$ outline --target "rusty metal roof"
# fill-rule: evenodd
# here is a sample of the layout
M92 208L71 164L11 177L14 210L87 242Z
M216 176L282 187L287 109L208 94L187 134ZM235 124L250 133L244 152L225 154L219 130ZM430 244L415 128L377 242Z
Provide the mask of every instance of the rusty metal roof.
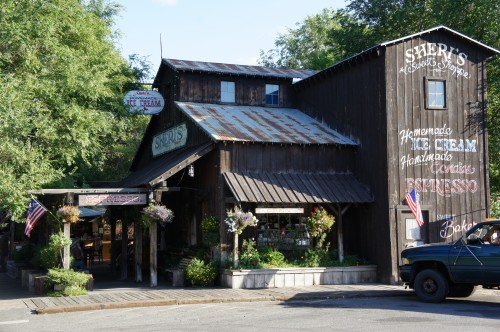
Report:
M365 185L361 184L351 173L285 173L257 172L253 173L247 172L243 173L225 172L223 175L227 184L235 198L240 202L267 203L368 203L374 201L373 196Z
M319 71L307 70L302 70L279 68L275 68L260 66L241 65L209 62L194 61L170 59L163 59L162 62L163 63L178 71L197 71L221 74L245 75L250 76L259 76L283 78L295 78L304 79L318 72Z
M225 105L181 102L175 102L179 109L196 123L215 141L229 141L296 144L325 144L358 145L354 141L340 134L326 125L314 119L297 109L248 106Z

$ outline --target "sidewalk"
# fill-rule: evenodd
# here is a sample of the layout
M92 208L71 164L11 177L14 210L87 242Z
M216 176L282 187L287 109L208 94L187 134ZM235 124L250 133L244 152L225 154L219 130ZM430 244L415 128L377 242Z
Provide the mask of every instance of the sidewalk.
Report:
M411 290L406 290L401 286L393 285L371 284L343 285L327 285L289 288L252 289L232 289L215 287L207 288L197 288L193 287L177 288L162 286L151 288L145 283L141 284L117 281L96 285L96 289L83 296L69 297L36 297L21 287L20 281L11 278L5 273L0 273L0 307L24 306L36 313L41 314L121 308L193 304L210 303L238 302L280 301L366 297L406 296L414 294Z

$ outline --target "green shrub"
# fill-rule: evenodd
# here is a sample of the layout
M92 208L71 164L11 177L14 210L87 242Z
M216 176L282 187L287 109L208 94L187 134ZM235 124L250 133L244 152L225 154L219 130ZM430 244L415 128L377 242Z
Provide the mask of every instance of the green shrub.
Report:
M305 267L318 267L331 266L331 261L332 261L330 253L328 249L320 248L310 248L305 251L304 255L304 259L301 265Z
M67 293L75 293L77 288L83 293L78 295L86 294L86 286L88 282L90 275L80 272L76 272L72 270L68 270L60 268L49 269L47 276L48 277L47 282L50 288L57 284L63 286L64 290L68 289Z
M205 216L201 222L201 226L203 237L203 242L206 246L211 247L216 246L219 242L219 223L217 219L213 216Z
M276 267L283 267L286 263L285 256L279 251L273 248L267 247L265 247L260 254L260 259L261 263L263 263Z
M217 271L215 265L211 263L206 263L202 260L195 258L190 261L190 262L187 266L185 272L186 278L188 282L192 285L197 285L206 286L212 283L217 275Z
M259 268L260 262L260 255L257 249L256 250L256 245L254 240L249 239L243 241L242 249L243 249L241 254L239 258L239 267L245 269Z

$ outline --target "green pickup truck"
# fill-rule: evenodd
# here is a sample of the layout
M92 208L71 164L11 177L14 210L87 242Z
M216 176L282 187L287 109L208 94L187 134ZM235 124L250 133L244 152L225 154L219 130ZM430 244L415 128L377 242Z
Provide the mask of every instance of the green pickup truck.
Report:
M500 220L490 220L475 225L455 242L443 244L431 244L404 249L401 254L401 260L402 264L399 269L400 278L403 283L413 289L421 301L436 303L441 302L447 297L468 297L473 293L477 284L489 288L500 288Z

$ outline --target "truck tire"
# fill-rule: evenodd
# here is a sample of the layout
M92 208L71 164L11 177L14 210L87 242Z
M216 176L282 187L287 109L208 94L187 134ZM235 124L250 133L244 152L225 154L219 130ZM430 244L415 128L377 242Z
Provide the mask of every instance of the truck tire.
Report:
M471 296L474 292L476 288L474 285L464 284L451 284L449 288L449 292L448 297L464 298L467 297Z
M441 302L445 299L448 294L449 290L449 286L448 282L444 276L438 271L434 269L426 269L419 272L416 276L414 282L414 289L419 299L425 302L433 303L437 303Z

